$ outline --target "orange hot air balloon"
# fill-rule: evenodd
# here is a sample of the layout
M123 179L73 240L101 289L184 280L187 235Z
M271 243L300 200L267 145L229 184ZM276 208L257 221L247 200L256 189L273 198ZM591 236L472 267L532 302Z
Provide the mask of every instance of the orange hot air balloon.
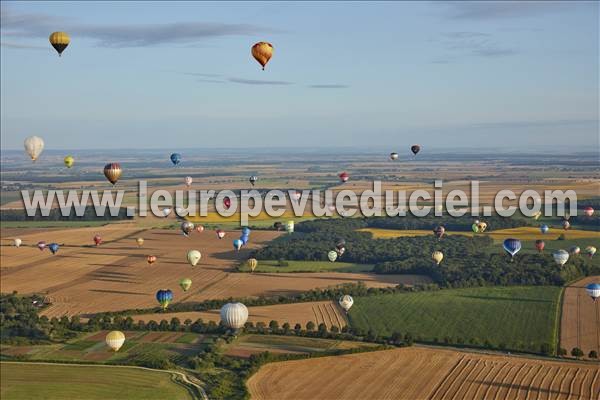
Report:
M148 264L152 265L152 264L156 262L157 258L156 256L150 255L148 257L147 255L147 260Z
M196 231L200 233L204 231L204 227L201 225L200 225L196 227Z
M112 184L116 184L122 173L122 171L119 163L110 163L105 165L104 170L104 174L108 181Z
M270 43L266 42L258 42L252 46L251 52L253 57L261 64L263 71L266 65L272 57L273 51L273 47Z

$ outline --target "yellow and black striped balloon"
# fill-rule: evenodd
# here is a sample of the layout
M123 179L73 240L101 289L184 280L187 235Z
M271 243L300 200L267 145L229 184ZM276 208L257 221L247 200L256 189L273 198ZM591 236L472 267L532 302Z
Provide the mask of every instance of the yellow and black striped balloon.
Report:
M58 53L61 57L62 52L66 49L70 42L70 36L65 32L54 32L49 36L49 40L51 44Z

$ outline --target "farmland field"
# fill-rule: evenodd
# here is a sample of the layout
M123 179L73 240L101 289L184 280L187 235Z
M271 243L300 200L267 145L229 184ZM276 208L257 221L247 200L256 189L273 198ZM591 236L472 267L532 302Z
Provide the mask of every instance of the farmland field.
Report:
M503 345L508 349L539 352L542 344L554 345L557 341L555 326L560 288L546 286L544 287L489 287L392 294L374 297L355 298L355 304L348 314L351 327L365 333L370 330L379 335L388 336L397 331L403 334L410 333L415 338L427 341L443 341L446 336L456 342L459 337L464 343L483 344L486 340L497 346Z
M280 266L277 260L260 260L254 272L266 272L270 273L291 272L325 272L329 271L344 272L370 272L374 265L366 264L359 264L340 262L316 261L284 261L289 265L285 266ZM250 269L245 264L241 264L240 271L245 272L250 272Z
M421 399L441 400L453 399L550 399L561 393L565 398L596 400L600 389L600 371L592 364L560 362L501 356L484 355L447 350L412 347L367 353L272 363L262 367L247 383L252 398L258 400L281 400L288 399L305 400L318 398L329 399Z
M119 398L128 399L191 399L192 397L185 387L173 381L171 373L127 367L84 366L78 365L73 366L46 364L11 363L1 362L1 375L0 396L4 400L51 399L74 399L99 400Z
M593 350L600 354L600 303L592 301L585 291L585 286L593 282L600 282L600 276L593 276L578 281L565 288L563 299L563 306L562 310L560 343L562 348L566 349L568 354L575 347L581 348L586 358L591 350Z

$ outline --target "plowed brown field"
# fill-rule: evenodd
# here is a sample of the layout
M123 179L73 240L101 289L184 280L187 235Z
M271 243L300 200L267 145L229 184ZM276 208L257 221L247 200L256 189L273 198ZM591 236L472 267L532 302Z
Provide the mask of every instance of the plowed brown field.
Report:
M413 400L472 399L598 399L600 388L600 371L596 365L571 362L559 362L513 357L487 355L446 350L414 347L368 353L311 359L267 364L248 380L248 386L253 399L329 399L409 399Z

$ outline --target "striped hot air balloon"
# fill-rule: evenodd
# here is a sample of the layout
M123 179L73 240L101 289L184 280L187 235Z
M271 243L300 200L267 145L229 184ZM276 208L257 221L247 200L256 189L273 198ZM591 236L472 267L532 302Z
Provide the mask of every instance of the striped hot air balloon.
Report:
M116 352L122 347L125 341L125 336L123 332L119 331L111 331L106 335L105 340L106 343L110 349Z
M248 311L247 307L243 304L238 302L239 303L228 303L223 306L220 311L220 315L222 323L227 327L233 329L239 329L243 327L246 322L248 318Z
M165 310L173 299L173 292L169 289L162 289L156 292L156 298L163 310Z
M107 179L111 184L115 185L119 179L122 173L122 171L121 167L119 163L110 163L105 165L104 170L104 174Z

